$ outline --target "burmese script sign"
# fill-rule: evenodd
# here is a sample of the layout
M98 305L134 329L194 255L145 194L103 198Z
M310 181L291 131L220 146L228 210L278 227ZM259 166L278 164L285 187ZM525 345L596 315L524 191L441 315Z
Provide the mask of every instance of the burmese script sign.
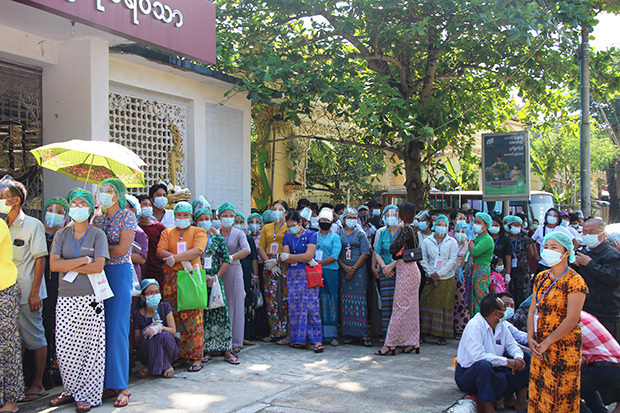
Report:
M149 46L208 64L216 63L215 5L206 0L13 0L101 30L106 31Z

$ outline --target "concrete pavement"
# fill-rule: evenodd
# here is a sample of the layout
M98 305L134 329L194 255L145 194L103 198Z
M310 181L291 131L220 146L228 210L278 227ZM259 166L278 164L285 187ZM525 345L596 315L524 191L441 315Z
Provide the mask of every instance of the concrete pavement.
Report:
M95 409L96 413L119 412L126 413L147 411L154 412L321 412L443 412L465 395L454 384L452 362L456 354L457 341L449 340L448 346L439 346L432 343L422 344L421 354L400 354L382 357L371 354L379 347L368 348L356 345L326 346L324 354L316 354L309 350L300 350L268 343L257 342L240 353L241 364L233 367L218 356L205 364L202 372L190 373L184 368L177 368L175 379L156 378L138 379L134 371L130 377L129 390L132 394L129 407L117 409L113 407L113 400L105 400L102 406ZM48 407L49 398L21 405L21 412L74 412L76 407L72 404L57 408ZM54 396L62 390L57 388L50 390L50 396Z

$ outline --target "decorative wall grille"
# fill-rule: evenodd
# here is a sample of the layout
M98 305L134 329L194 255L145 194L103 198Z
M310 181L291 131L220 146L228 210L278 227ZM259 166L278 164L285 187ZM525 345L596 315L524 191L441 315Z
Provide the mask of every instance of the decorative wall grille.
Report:
M6 174L21 182L26 186L28 194L24 209L26 214L38 217L42 217L42 173L35 159L29 151L43 144L41 131L42 119L41 105L42 99L42 89L41 70L28 68L0 61L0 178Z
M172 182L181 187L185 187L185 170L186 124L187 110L185 106L115 92L111 92L109 96L110 132L110 140L123 145L135 152L147 164L144 168L146 189L161 179L167 183ZM135 193L145 193L144 189L130 190Z

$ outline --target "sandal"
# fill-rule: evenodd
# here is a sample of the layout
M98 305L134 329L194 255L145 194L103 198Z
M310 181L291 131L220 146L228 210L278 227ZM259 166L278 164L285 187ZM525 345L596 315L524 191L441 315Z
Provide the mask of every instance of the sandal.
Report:
M175 376L175 372L173 367L171 367L167 369L162 373L162 377L167 378L172 378Z
M343 339L343 343L346 344L351 344L355 341L354 340L353 338L345 338L347 339Z
M131 395L132 394L122 393L117 396L117 397L114 403L114 407L120 408L121 407L126 407L129 403L129 399Z
M255 344L252 341L244 339L243 341L243 345L246 346L251 346Z
M320 343L316 343L315 345L314 352L317 353L322 353L324 350L324 348L322 344Z
M178 359L171 365L174 367L183 367L189 365L189 360L187 359Z
M308 345L307 344L303 345L305 344L291 344L292 349L293 348L300 349L307 349L308 347Z
M82 401L77 401L79 402L75 402L76 408L76 412L79 413L85 413L90 411L92 406L91 405L90 403Z
M233 357L225 358L225 361L231 364L236 365L240 364L240 361L238 357L237 356L233 354Z
M447 344L447 340L444 338L439 338L438 342L437 344L442 346Z
M277 345L289 345L290 343L290 339L286 338L284 339L282 339L276 342Z
M137 374L138 377L141 378L148 378L150 375L148 368L144 367L142 368L141 368Z
M372 341L371 339L367 337L363 337L361 340L362 344L366 347L372 347Z
M234 347L236 348L233 348L232 352L236 354L241 353L239 352L243 349L239 347Z
M189 366L188 369L189 372L197 372L201 371L203 367L202 364L193 364Z
M56 407L67 404L72 403L75 399L71 396L65 396L61 395L49 401L49 406L52 407Z
M207 354L206 356L205 354L202 360L202 363L205 363L211 360L212 356Z

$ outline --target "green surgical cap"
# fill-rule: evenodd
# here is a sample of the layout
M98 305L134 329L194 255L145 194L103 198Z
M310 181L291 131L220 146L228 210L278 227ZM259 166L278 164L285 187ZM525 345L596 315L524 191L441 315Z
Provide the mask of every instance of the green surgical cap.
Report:
M69 205L74 200L78 198L82 199L88 203L90 207L90 214L93 215L95 208L95 200L93 194L89 191L81 188L76 188L67 195L67 201Z
M120 209L126 209L126 198L125 196L126 188L122 181L116 178L109 178L102 181L101 186L106 184L110 184L116 191Z
M385 215L387 211L392 210L398 210L398 208L397 206L393 204L388 204L390 205L386 205L383 210L383 214Z
M246 219L245 217L241 212L237 211L235 213L236 216L239 216L243 218L243 219L245 223Z
M512 215L506 217L506 221L507 225L512 225L513 223L517 223L522 224L523 222L523 221L520 217Z
M191 204L194 211L196 211L200 209L206 209L211 210L211 207L208 201L201 195L196 199Z
M195 210L193 217L195 221L199 216L201 216L203 214L207 214L211 219L212 217L212 213L210 209L198 208L200 209ZM198 206L200 206L199 204Z
M493 225L492 224L492 220L491 216L487 213L483 212L477 212L475 215L475 216L480 218L489 226Z
M187 212L192 215L193 211L191 204L185 201L181 201L176 204L173 211L176 215L177 212Z
M67 202L64 198L60 197L51 197L46 203L44 209L47 209L50 205L55 204L61 205L65 210L65 213L67 213L69 209L68 203Z
M443 214L438 216L437 217L434 223L436 224L440 221L442 221L446 223L447 224L449 224L449 222L448 218L444 215Z
M262 215L262 220L264 224L274 222L274 220L273 215L271 210L265 210Z
M230 210L236 213L236 211L234 207L231 203L227 202L225 202L219 206L217 210L218 215L221 215L221 213L227 210Z
M570 251L569 263L573 263L575 260L574 246L572 241L570 237L566 234L562 232L558 231L553 232L549 233L545 236L543 242L543 246L550 238L555 240L564 246L567 251Z
M257 218L262 221L262 218L260 214L258 213L253 213L249 215L248 220L248 221L253 218Z

